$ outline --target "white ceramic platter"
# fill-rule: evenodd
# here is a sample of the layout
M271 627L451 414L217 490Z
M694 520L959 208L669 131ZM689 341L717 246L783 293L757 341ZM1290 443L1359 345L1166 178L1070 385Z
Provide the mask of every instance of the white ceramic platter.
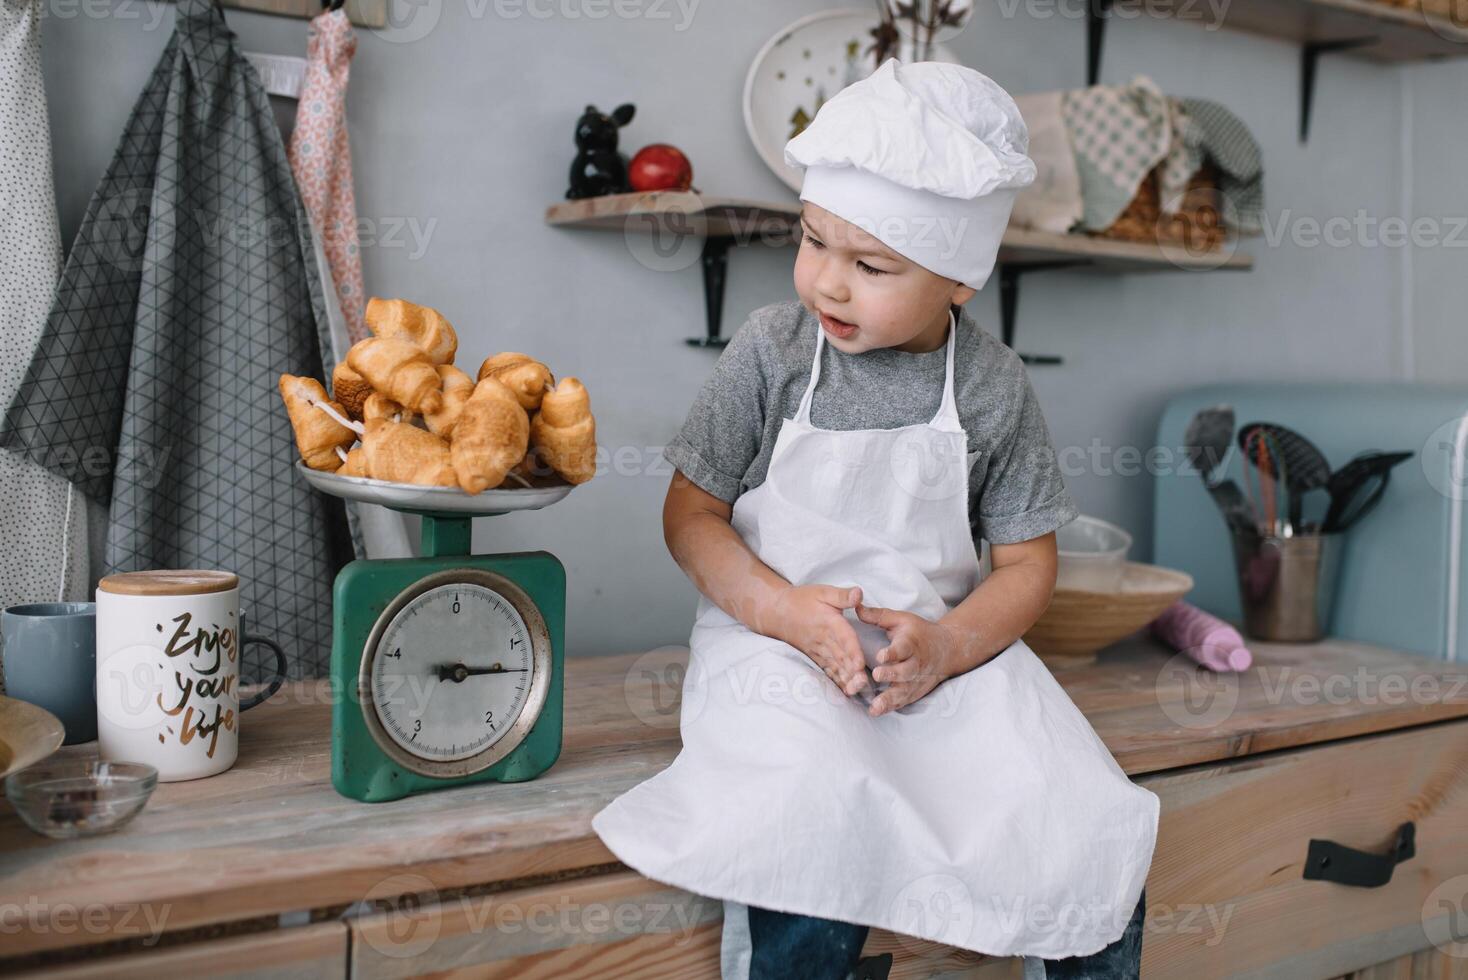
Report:
M757 53L747 75L743 95L743 110L746 129L760 157L781 180L798 193L804 172L783 162L783 148L816 113L820 106L844 87L871 74L877 67L870 49L874 40L872 31L880 22L875 8L852 8L822 11L796 21L776 33ZM901 33L894 55L905 64L913 59L913 40ZM958 64L958 60L944 44L934 43L931 60Z

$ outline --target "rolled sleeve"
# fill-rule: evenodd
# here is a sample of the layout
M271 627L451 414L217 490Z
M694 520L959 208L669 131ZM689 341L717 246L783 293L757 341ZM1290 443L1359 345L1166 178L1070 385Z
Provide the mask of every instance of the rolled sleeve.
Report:
M744 477L760 451L764 427L767 383L760 360L755 324L748 321L731 338L696 397L681 430L663 451L664 458L705 491L731 505L740 493Z
M1023 374L1016 423L1006 440L997 449L986 470L974 531L992 544L1012 544L1043 536L1070 522L1080 513L1066 487L1039 403L1027 376Z
M664 458L703 490L725 502L732 504L739 494L741 485L740 477L723 472L710 462L680 433L663 451Z

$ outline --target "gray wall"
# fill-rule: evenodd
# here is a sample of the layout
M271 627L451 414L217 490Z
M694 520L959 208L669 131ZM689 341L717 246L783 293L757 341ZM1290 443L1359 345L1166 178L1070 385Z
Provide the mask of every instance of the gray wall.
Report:
M650 142L675 142L693 158L696 186L708 193L775 200L795 197L761 164L744 133L739 100L745 73L758 47L781 26L826 2L760 3L635 4L659 17L533 17L524 5L488 0L428 0L403 27L380 33L361 31L349 100L359 211L382 229L406 221L428 236L422 250L409 234L365 248L367 289L433 304L453 320L467 361L504 349L531 351L559 373L580 375L592 394L601 446L628 457L550 511L478 521L478 550L550 549L569 567L571 649L580 655L685 642L697 595L663 549L659 514L668 476L655 463L717 355L682 344L703 329L698 268L658 273L639 263L620 234L556 230L543 225L543 209L564 194L573 123L584 103L636 102L639 114L622 138L629 153ZM1017 347L1065 356L1065 365L1031 370L1079 506L1135 531L1137 558L1150 556L1150 476L1117 474L1117 450L1149 447L1162 402L1180 388L1217 379L1391 378L1460 373L1465 346L1454 314L1467 298L1458 253L1385 247L1367 241L1311 245L1308 220L1462 210L1463 124L1444 126L1468 70L1461 64L1402 70L1336 56L1323 59L1312 141L1296 143L1297 49L1285 43L1161 20L1113 23L1101 80L1118 83L1145 72L1168 93L1212 97L1237 111L1265 147L1270 224L1285 221L1286 235L1248 241L1258 267L1250 274L1100 276L1078 272L1040 273L1024 281ZM168 36L172 10L136 0L120 0L96 17L48 0L59 12L47 21L46 59L64 236L69 240L133 100ZM1080 3L991 4L952 44L963 60L1017 93L1083 85L1085 32ZM732 254L726 332L758 305L791 298L793 249L752 248ZM231 11L226 15L248 50L304 54L305 23ZM970 304L977 319L997 333L996 284ZM535 10L596 12L598 0L557 0ZM1416 124L1403 123L1415 94Z

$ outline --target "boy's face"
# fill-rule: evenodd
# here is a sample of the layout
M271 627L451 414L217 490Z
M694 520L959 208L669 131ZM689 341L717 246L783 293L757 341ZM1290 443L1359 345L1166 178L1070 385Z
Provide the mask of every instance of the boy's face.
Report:
M885 347L914 352L935 350L945 341L950 303L962 305L976 293L972 288L940 276L898 254L876 238L851 223L810 202L803 202L801 215L802 237L793 278L802 304L819 318L828 343L847 354Z

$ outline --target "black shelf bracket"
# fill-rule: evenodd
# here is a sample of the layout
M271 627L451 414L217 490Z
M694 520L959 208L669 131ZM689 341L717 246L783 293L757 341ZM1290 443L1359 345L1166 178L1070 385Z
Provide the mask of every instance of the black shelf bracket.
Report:
M704 337L687 338L687 343L692 346L708 348L721 348L727 345L730 339L721 335L722 313L727 276L728 254L730 248L735 242L735 237L728 235L712 235L705 238L701 252L706 319L706 333Z
M1308 139L1316 80L1318 60L1322 54L1337 52L1371 45L1380 42L1380 37L1372 35L1362 37L1304 43L1301 48L1299 142L1304 145Z
M1114 0L1087 0L1087 86L1097 84L1100 68L1106 23Z
M1013 348L1019 295L1020 278L1023 273L1068 268L1089 264L1083 260L1057 260L1057 261L1019 265L1000 262L998 266L1000 295L1000 307L1002 339L1005 345ZM1023 363L1038 365L1057 365L1064 362L1060 356L1027 354L1020 353Z

